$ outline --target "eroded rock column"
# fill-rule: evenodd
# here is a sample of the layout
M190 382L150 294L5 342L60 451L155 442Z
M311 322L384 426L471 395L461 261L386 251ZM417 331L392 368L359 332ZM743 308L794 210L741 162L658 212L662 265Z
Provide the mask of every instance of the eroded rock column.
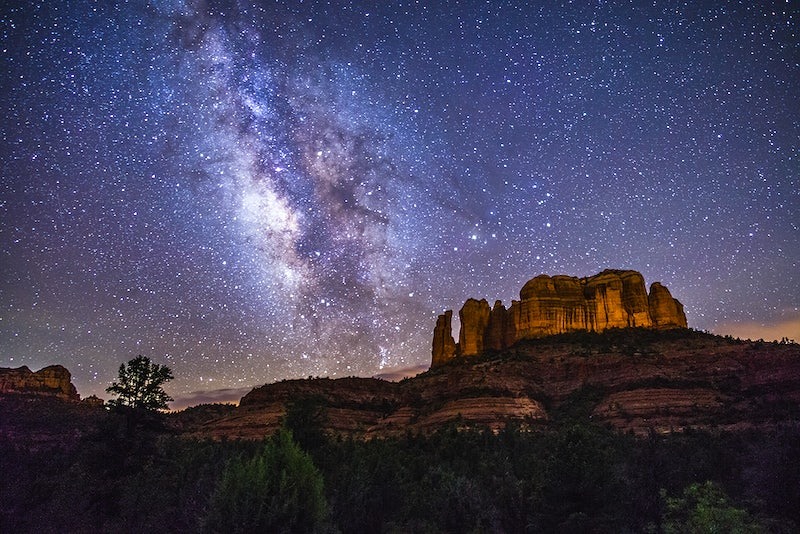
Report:
M444 314L438 316L436 325L434 331L432 351L432 368L444 364L456 356L456 345L452 333L452 310L447 310Z
M667 288L658 282L654 282L650 287L649 302L650 314L653 321L653 327L661 329L680 328L687 328L687 321L683 306L678 300L673 298Z
M487 328L489 323L490 309L488 302L484 299L479 301L475 299L468 299L460 311L459 314L461 325L459 336L459 356L473 356L483 353L485 345L485 339Z

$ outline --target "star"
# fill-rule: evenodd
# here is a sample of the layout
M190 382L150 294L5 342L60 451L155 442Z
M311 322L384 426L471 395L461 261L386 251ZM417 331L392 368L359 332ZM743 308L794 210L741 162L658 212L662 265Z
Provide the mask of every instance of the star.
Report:
M171 2L92 6L58 0L43 4L5 3L2 12L0 235L0 366L65 364L83 396L103 393L121 363L141 353L173 368L176 399L198 389L247 387L290 377L372 375L381 370L425 366L436 316L472 297L511 301L527 280L539 274L585 276L610 268L640 270L647 280L662 281L685 306L690 326L719 333L800 338L798 136L798 92L796 15L786 3L675 6L557 5L508 2L420 5L351 3L342 10L317 1L267 4Z

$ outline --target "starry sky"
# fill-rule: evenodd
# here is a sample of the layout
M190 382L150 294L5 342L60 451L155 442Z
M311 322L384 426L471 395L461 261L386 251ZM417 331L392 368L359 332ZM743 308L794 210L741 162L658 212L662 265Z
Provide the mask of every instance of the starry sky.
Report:
M690 327L752 338L800 338L800 50L797 2L566 2L463 1L459 2L146 1L50 1L2 3L0 16L0 367L65 365L82 395L104 394L120 363L142 354L171 367L176 377L165 389L182 402L237 398L254 385L303 376L365 376L428 365L435 316L471 297L509 302L527 280L540 273L588 276L607 268L637 269L651 282L662 281L685 306Z

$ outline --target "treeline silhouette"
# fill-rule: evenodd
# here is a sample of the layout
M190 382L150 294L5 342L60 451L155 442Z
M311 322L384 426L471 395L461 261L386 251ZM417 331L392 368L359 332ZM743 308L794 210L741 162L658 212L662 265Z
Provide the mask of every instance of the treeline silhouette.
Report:
M432 434L366 441L327 437L321 430L326 408L313 398L292 404L281 432L260 442L188 440L171 432L168 425L148 423L133 426L121 415L107 411L98 425L71 447L24 448L12 440L0 440L0 509L0 532L194 532L618 532L739 531L795 532L800 524L800 427L793 424L770 430L733 433L688 431L674 434L639 437L621 434L592 423L581 409L565 410L549 429L530 432L511 426L499 432L457 429L457 423Z

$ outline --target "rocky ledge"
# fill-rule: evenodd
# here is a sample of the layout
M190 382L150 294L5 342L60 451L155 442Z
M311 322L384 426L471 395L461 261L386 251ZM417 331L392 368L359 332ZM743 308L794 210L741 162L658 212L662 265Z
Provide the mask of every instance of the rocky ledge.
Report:
M52 397L68 401L79 401L80 397L75 387L71 382L71 373L61 365L51 365L33 373L27 366L16 368L0 368L0 394L20 394Z
M486 300L467 299L459 313L461 327L457 344L452 335L452 309L439 316L434 331L432 350L432 367L440 366L457 357L480 355L488 351L505 350L521 340L577 331L601 332L608 329L636 327L659 329L687 328L687 323L682 304L671 296L669 290L658 282L653 283L648 294L643 277L639 272L630 270L606 270L593 276L583 278L561 275L554 276L540 275L527 282L521 290L519 301L514 300L508 309L498 300L491 309Z
M82 401L75 387L71 382L71 373L61 365L52 365L35 372L24 366L17 368L0 368L0 442L14 449L30 451L77 446L82 436L95 427L107 413L103 406L103 401L92 395Z

